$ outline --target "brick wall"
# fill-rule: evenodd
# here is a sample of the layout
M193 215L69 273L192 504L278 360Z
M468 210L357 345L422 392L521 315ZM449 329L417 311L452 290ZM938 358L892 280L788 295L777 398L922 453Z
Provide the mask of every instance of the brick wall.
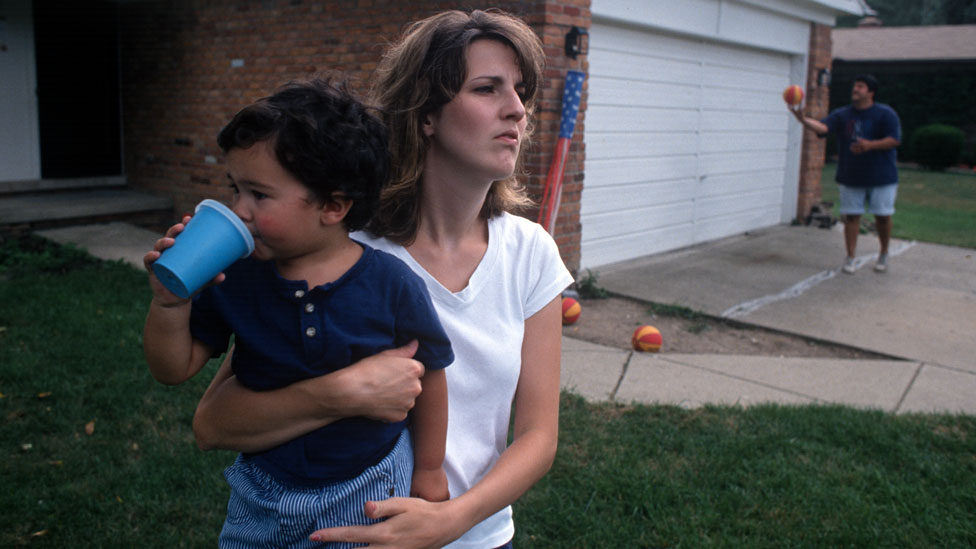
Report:
M527 183L537 202L541 201L542 194L558 136L561 113L563 86L567 71L572 69L589 72L585 54L574 59L565 56L565 36L572 26L590 29L590 0L561 0L541 3L542 12L526 19L539 31L547 56L545 82L536 118L536 130L526 165L530 175ZM564 169L561 205L553 235L566 265L574 273L579 269L581 240L580 205L583 185L585 152L583 140L584 122L587 96L585 81L580 111ZM532 211L529 216L535 220L538 212Z
M445 9L470 9L458 2L373 0L191 0L171 1L150 0L120 3L120 27L125 164L131 186L175 198L177 214L188 211L204 197L229 198L221 152L214 139L219 130L239 109L290 80L335 70L350 78L357 89L363 91L386 44L397 36L405 24ZM586 68L584 56L575 61L564 56L564 37L570 26L590 27L590 0L512 0L491 4L524 18L541 36L549 58L533 142L526 158L529 191L540 198L558 132L563 77L568 68ZM582 119L585 112L585 97L565 173L563 203L555 235L566 265L574 271L578 268L580 235L579 208L583 177Z
M828 114L829 102L829 87L818 85L818 75L821 69L830 69L832 60L831 26L812 23L811 28L805 109L806 115L819 120ZM825 159L825 146L826 140L818 137L809 130L804 130L801 158L797 212L797 219L804 220L810 212L811 207L820 202L822 197L821 174Z

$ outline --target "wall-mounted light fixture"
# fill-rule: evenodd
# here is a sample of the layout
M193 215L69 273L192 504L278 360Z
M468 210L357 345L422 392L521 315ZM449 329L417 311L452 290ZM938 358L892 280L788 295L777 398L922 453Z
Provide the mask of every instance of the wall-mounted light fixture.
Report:
M569 57L574 59L579 55L586 55L588 50L588 30L579 27L573 26L565 36L565 54Z
M831 73L829 69L825 68L818 69L817 78L817 83L819 87L829 86L831 81Z

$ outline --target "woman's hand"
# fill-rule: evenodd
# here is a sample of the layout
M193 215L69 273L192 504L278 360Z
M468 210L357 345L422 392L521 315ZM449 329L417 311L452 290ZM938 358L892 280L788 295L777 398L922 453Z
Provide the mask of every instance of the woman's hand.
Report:
M421 390L421 378L425 371L421 363L411 358L417 350L417 342L413 341L401 347L385 351L327 375L310 378L279 389L267 391L252 391L240 384L232 374L230 366L232 351L228 353L220 369L199 403L193 421L193 428L198 446L206 450L219 448L248 452L263 451L293 439L345 417L363 416L382 421L395 422L406 418Z
M406 419L422 389L421 380L424 374L424 367L420 362L412 359L418 348L418 342L414 340L404 346L384 351L339 370L333 374L349 384L350 389L345 403L339 406L343 409L334 411L346 417L362 416L381 421L396 422Z
M439 548L460 537L466 531L458 523L458 514L451 509L452 501L434 503L416 498L393 498L382 501L368 501L364 506L366 516L373 519L387 519L382 522L367 526L352 526L328 528L311 533L310 540L318 542L344 542L367 543L368 547L376 549L394 548L401 549L408 548L412 549Z

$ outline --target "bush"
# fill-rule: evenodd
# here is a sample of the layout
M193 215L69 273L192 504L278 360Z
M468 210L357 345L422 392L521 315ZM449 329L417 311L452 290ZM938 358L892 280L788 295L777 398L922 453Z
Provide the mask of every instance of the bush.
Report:
M958 163L961 157L965 136L962 130L953 126L941 124L931 124L922 127L915 131L911 140L912 157L922 166L934 170L943 170Z
M976 168L976 141L965 144L961 160L963 164L965 164L971 168Z

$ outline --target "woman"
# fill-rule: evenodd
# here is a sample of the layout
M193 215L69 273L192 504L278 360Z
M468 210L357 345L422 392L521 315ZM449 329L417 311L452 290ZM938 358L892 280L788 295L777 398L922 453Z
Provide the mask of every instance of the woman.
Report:
M401 258L424 279L458 359L448 368L449 426L445 464L452 500L434 503L415 498L395 498L365 504L368 517L387 519L372 526L336 528L315 532L312 540L366 542L372 547L439 547L455 540L455 547L499 547L510 543L514 533L510 505L546 472L554 459L557 444L561 329L559 295L572 279L560 260L553 240L539 225L507 213L529 202L515 181L545 58L538 38L524 22L498 11L448 12L414 23L380 62L374 95L391 131L394 175L368 233L357 233L354 237ZM201 447L263 450L341 417L359 415L394 420L411 407L421 370L409 348L383 353L328 376L311 379L271 393L250 393L239 386L224 365L202 400L193 423ZM514 409L514 441L506 448L510 413Z

